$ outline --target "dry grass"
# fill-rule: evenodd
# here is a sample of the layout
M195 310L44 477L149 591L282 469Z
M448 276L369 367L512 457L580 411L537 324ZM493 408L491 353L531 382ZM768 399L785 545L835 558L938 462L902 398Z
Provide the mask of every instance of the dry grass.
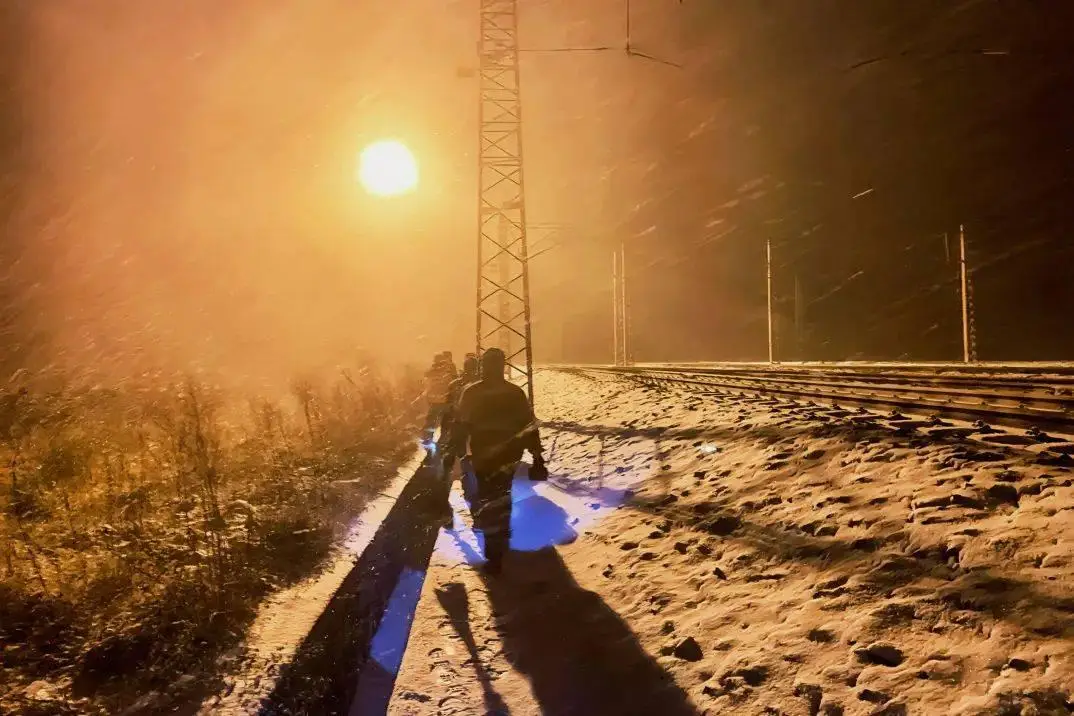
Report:
M334 540L367 498L381 488L408 450L417 416L418 381L411 375L393 381L368 370L325 381L296 380L289 400L279 403L236 396L190 381L168 387L128 384L118 389L19 390L0 395L0 453L6 473L0 483L0 713L113 713L145 691L161 690L181 696L205 685L222 650L236 643L264 595L309 573L326 556Z

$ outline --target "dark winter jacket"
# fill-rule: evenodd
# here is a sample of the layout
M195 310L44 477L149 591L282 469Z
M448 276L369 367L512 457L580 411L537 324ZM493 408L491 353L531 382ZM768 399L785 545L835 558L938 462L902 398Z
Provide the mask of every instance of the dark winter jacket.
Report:
M483 379L466 387L463 392L456 411L452 439L456 449L461 449L468 438L475 466L483 462L495 461L504 464L521 459L522 451L528 449L535 454L541 450L535 417L525 393L521 388L503 379L496 377Z

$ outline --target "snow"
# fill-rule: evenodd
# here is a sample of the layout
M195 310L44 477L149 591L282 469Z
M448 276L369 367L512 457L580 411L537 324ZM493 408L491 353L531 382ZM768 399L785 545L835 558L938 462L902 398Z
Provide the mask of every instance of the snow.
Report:
M1069 461L1003 443L1004 433L970 441L947 425L900 425L889 417L755 396L704 396L686 391L639 387L619 376L539 372L538 405L552 480L543 484L516 479L513 548L503 576L486 580L474 566L480 551L458 495L455 530L442 532L430 566L388 712L394 714L547 713L994 714L1067 713L1073 689L1074 598L1065 593L1074 571L1074 479Z

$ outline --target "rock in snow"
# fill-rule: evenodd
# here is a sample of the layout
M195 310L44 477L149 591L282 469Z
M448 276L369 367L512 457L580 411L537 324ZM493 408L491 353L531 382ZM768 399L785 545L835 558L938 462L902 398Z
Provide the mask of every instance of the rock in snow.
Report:
M701 648L697 641L692 637L686 637L676 644L672 653L676 657L683 660L693 662L700 661L703 657L703 653Z

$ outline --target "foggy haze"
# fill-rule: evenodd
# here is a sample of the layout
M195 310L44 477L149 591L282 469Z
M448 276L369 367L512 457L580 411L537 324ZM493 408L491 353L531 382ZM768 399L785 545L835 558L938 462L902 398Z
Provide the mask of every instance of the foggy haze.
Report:
M683 65L681 69L616 53L524 53L521 62L528 219L559 231L530 231L533 252L557 244L532 262L536 359L603 362L611 358L611 249L627 240L635 352L638 360L759 359L765 352L764 240L774 241L779 353L788 358L955 358L959 349L956 267L944 245L964 222L971 247L980 351L986 358L1070 358L1074 345L1061 317L1073 307L1070 125L1074 64L1068 60L1074 13L1062 2L740 2L636 0L632 40L638 49ZM477 8L474 2L308 0L304 1L5 2L3 86L4 301L9 361L21 361L15 345L66 365L118 370L199 365L240 377L275 379L363 355L424 362L436 350L473 348L476 217L477 87L464 71L476 68ZM521 45L534 50L624 43L621 1L520 3ZM355 182L355 159L363 145L382 136L406 141L421 162L418 192L388 201L368 197ZM795 275L803 305L793 328Z

